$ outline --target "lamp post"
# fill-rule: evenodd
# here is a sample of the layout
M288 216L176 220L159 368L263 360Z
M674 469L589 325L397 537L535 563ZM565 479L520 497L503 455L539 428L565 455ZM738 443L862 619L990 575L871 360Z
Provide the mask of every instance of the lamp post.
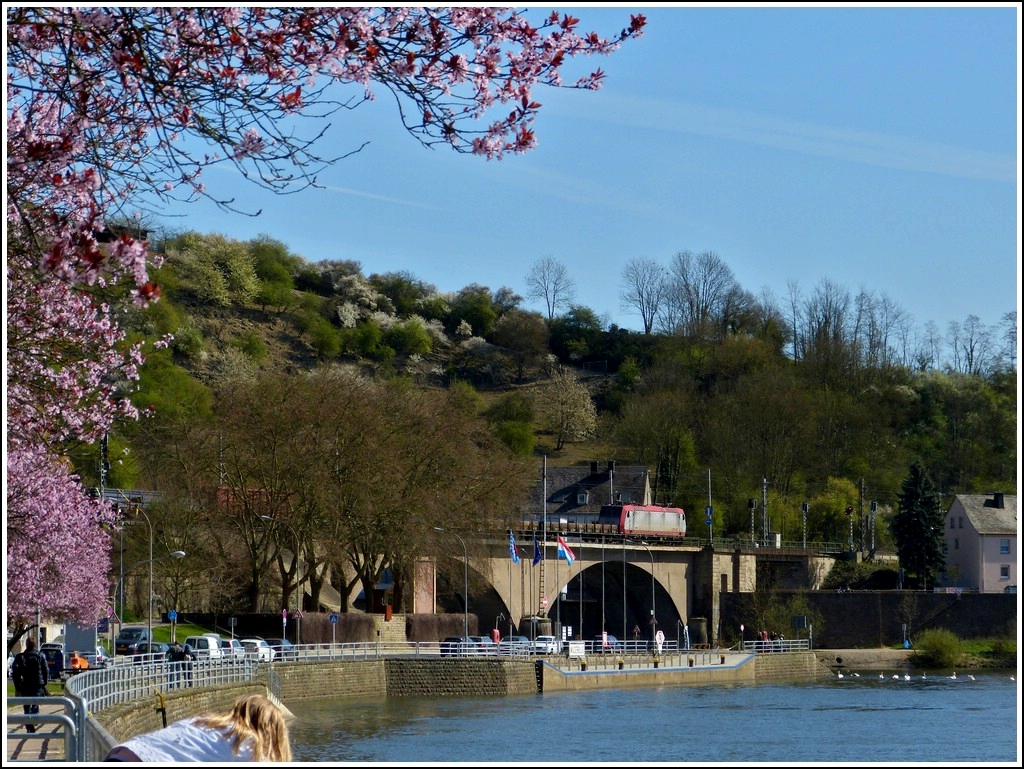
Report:
M301 622L300 591L299 556L300 542L298 534L294 527L286 521L280 520L268 515L261 515L260 519L273 523L278 523L287 527L292 533L295 539L295 548L293 555L295 574L296 612L295 618L296 636L295 644L301 644ZM287 609L287 605L283 608Z
M168 555L137 562L127 569L127 573L130 573L135 567L149 563L149 586L148 609L147 623L148 643L153 643L152 628L153 588L153 563L167 558L180 559L186 556L186 551L177 550L169 553ZM119 591L123 598L124 584L124 573L122 573L119 583ZM152 540L150 546L150 553L152 553Z
M643 542L638 543L643 546L648 553L651 563L651 608L650 612L651 620L650 620L652 636L652 644L655 639L655 628L656 624L655 611L655 585L654 564L653 553L647 544Z
M450 534L458 539L464 551L464 630L463 637L468 637L468 553L464 540L457 534L440 527L434 527L434 531Z
M147 642L153 644L152 627L153 587L153 564L154 560L153 553L154 540L152 524L148 516L143 509L139 506L136 511L143 516L147 523L149 536L149 585L147 611Z

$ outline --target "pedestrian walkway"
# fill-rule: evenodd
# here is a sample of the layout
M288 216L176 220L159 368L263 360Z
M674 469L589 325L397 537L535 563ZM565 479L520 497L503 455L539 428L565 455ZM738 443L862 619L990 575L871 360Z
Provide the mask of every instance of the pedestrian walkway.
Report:
M65 742L64 725L48 723L40 724L36 734L30 734L26 729L26 724L8 724L5 738L6 748L5 753L7 761L64 761ZM64 712L64 708L59 705L42 704L40 708L40 714L58 714ZM22 711L22 706L11 706L8 712L20 715Z

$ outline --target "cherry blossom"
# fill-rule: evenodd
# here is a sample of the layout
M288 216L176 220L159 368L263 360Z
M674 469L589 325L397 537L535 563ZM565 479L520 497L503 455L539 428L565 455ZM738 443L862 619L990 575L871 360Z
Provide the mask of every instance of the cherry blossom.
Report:
M562 70L573 57L612 54L624 41L642 36L646 18L634 14L623 29L607 37L579 30L580 19L554 11L536 23L512 9L417 7L10 7L7 13L7 189L8 625L23 633L37 613L89 619L108 595L104 515L62 456L68 441L95 441L119 420L137 415L123 391L138 375L142 348L128 344L117 320L126 300L142 305L159 299L149 271L159 261L143 240L109 232L108 222L127 219L126 212L156 212L169 200L192 201L206 196L230 211L232 200L217 197L201 180L207 167L230 163L257 185L281 192L315 186L318 171L364 146L361 138L335 156L320 154L329 123L383 92L393 96L403 127L424 146L443 145L492 160L536 147L534 123L542 104L533 95L538 86L599 89L606 75L598 68L564 84Z

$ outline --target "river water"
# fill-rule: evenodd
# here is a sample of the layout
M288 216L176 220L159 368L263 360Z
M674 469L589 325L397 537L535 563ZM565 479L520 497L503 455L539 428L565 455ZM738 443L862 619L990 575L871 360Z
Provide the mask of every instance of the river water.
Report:
M602 690L481 698L439 698L432 697L322 700L289 704L297 718L290 724L294 759L303 762L447 764L712 763L738 764L857 763L971 763L1020 765L1019 705L1021 692L1013 670L990 670L967 673L915 672L907 682L900 672L861 671L814 682L715 685Z

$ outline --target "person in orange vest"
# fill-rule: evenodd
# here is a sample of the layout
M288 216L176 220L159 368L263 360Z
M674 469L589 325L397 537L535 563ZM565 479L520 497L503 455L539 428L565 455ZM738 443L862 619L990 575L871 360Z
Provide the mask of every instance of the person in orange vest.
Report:
M70 661L70 668L75 673L80 672L89 668L88 660L83 657L76 651L74 651Z

